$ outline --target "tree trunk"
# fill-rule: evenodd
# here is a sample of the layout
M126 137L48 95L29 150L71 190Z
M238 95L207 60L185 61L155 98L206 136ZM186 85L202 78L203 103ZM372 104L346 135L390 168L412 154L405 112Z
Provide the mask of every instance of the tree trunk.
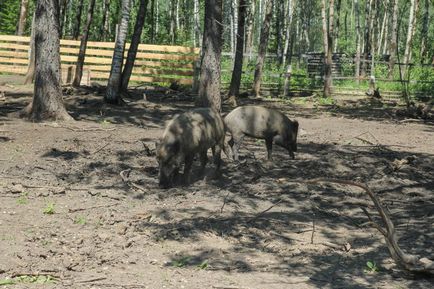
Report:
M333 40L334 46L333 51L336 52L338 51L338 44L340 28L340 24L341 6L341 0L337 0L336 6L337 14L336 21L335 32L333 36Z
M205 3L205 10L204 29L202 45L203 56L202 59L198 97L195 104L198 106L210 107L220 112L221 110L220 82L221 78L221 61L222 39L222 0L207 0Z
M155 43L155 23L154 19L155 15L155 0L151 0L150 15L150 40L152 44ZM198 0L194 0L196 1Z
M170 8L170 24L169 33L171 41L171 43L173 46L175 42L176 28L176 18L175 20L176 12L176 5L175 0L171 0L169 10Z
M78 87L79 87L81 82L82 76L83 67L84 63L87 44L89 33L90 26L92 22L95 4L95 0L90 0L88 9L87 20L81 40L80 45L79 52L76 65L76 69L74 78L73 82L73 86Z
M229 91L228 97L230 102L236 107L236 97L238 97L241 80L243 64L244 35L245 18L246 10L246 0L239 0L238 15L238 27L237 31L238 31L236 43L236 49L234 65Z
M408 22L409 22L408 26L406 44L404 56L404 66L402 70L402 79L406 79L408 67L409 64L411 59L411 50L412 42L416 25L416 21L417 17L416 16L418 8L419 1L417 0L411 0L411 4L409 18Z
M383 38L387 38L387 30L388 22L387 23L388 17L388 0L385 0L384 5L384 13L380 31L380 33L377 44L377 54L380 55L382 50L381 47L382 49ZM386 37L383 36L385 36L386 34Z
M359 84L360 80L360 73L361 43L360 19L360 11L359 4L358 0L354 0L354 4L356 28L356 46L355 67L355 73L356 83Z
M32 22L32 27L30 39L30 53L28 69L26 73L25 78L24 84L29 84L33 82L34 81L35 71L35 21L35 17L36 19L35 12L33 13Z
M142 30L145 21L146 9L148 4L148 0L140 0L140 4L133 33L131 42L130 47L128 51L127 59L122 73L121 86L121 91L127 91L128 86L131 74L133 69L138 47L139 46Z
M270 27L271 20L272 16L273 0L267 0L266 7L265 16L261 30L257 61L254 74L253 90L253 94L256 98L260 96L260 91L262 74L268 43Z
M59 31L61 39L64 34L64 26L67 19L67 9L69 2L69 0L61 0L60 3L61 3L60 12L60 17L59 19L60 23L60 27Z
M396 61L397 49L398 26L398 0L393 0L392 26L390 44L389 52L390 56L388 72L388 78L391 79L393 78L393 72Z
M78 4L76 18L75 26L74 27L73 37L76 41L77 40L80 34L81 22L81 17L83 5L83 0L77 0L79 1Z
M36 69L33 101L25 108L22 115L28 117L33 121L52 120L72 120L71 116L67 113L62 100L60 58L59 47L60 49L59 32L59 8L57 0L39 0L36 5L35 14L35 49Z
M255 11L255 0L248 0L248 10L246 20L247 25L246 29L245 46L244 50L247 55L248 55L250 61L251 58L253 42L253 32L254 26L253 26Z
M123 59L124 52L128 28L130 13L130 0L122 0L121 14L121 18L117 36L115 46L110 74L108 81L105 97L105 101L108 103L120 105L124 103L120 94L121 74L122 69Z
M329 5L329 18L327 24L326 1L322 0L322 7L321 11L323 26L323 41L325 54L324 59L325 57L324 74L324 82L323 97L331 97L332 75L332 65L333 45L332 40L333 42L332 34L333 36L334 16L334 0L330 0Z
M292 46L292 44L291 37L292 39L293 21L293 16L294 6L295 0L288 0L287 5L287 13L285 18L287 19L286 24L285 42L284 47L282 59L282 64L285 65L286 63L286 58L289 57L289 47L290 43L290 41ZM290 61L289 64L291 64Z
M369 63L369 57L371 50L371 33L372 29L370 20L372 16L372 0L366 0L365 13L365 25L364 44L364 48L362 68L361 75L363 77L365 77Z
M276 24L276 28L277 54L278 60L280 65L282 65L283 56L284 52L283 53L284 48L283 44L284 20L285 19L284 6L285 1L283 0L282 0L275 4L276 12L276 18L275 16Z
M21 0L21 4L20 11L19 19L17 29L17 33L15 33L19 36L22 36L24 32L27 16L28 4L29 4L28 0Z
M107 36L109 24L110 0L103 0L103 5L102 18L100 30L100 40L105 41L107 41Z
M194 45L197 47L201 47L200 35L201 33L200 29L199 16L200 11L199 4L199 0L194 0L194 14L193 18L194 24L193 22L194 30Z
M429 0L425 0L425 9L423 19L421 34L421 40L420 57L420 61L422 64L425 63L426 58L427 54L427 43L429 27L430 20L429 9L430 7Z

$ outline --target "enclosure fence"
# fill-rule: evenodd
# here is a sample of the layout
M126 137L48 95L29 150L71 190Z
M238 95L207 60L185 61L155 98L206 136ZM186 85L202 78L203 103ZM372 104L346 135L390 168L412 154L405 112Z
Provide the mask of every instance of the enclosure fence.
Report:
M199 55L199 48L179 46L153 45L140 44L138 48L136 59L130 80L142 83L175 83L189 85L193 84L194 78L194 64ZM25 75L28 67L30 54L30 37L26 37L10 35L0 35L0 72ZM88 84L92 80L107 80L109 76L111 67L113 52L115 46L115 42L97 42L89 41L87 44L86 55L83 68L83 82ZM80 41L60 39L60 52L62 75L63 84L72 81L79 51ZM124 57L126 58L130 44L127 42Z

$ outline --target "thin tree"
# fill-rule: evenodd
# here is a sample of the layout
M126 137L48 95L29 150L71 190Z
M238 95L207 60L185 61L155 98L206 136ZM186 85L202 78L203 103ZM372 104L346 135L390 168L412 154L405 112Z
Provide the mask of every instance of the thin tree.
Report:
M124 103L120 94L121 76L123 60L124 52L125 47L129 21L130 13L130 0L122 0L120 25L119 27L115 44L110 74L105 95L105 101L108 103L120 105Z
M236 97L238 97L239 93L240 86L242 73L244 48L244 28L245 24L246 4L246 0L239 0L238 9L238 24L237 31L238 31L236 39L236 47L234 64L229 91L228 95L229 101L233 106L237 105L236 101Z
M90 0L88 9L87 20L86 25L84 29L80 44L79 52L76 65L76 69L74 78L73 82L73 86L78 87L79 87L81 82L85 57L90 26L92 22L93 18L95 4L95 0Z
M27 117L34 121L49 120L72 120L72 118L67 112L63 104L62 95L60 71L60 55L59 51L60 47L59 30L59 8L57 0L40 0L36 2L35 19L35 51L36 67L35 76L34 95L31 103L22 111L22 116Z
M355 19L356 37L356 45L355 66L355 73L356 83L359 84L360 80L360 76L361 46L361 41L360 20L360 13L359 4L358 0L354 0Z
M29 1L27 0L21 0L21 5L20 10L19 19L17 27L17 33L15 33L19 36L22 36L24 32L27 17L27 13Z
M81 17L83 6L83 0L78 0L78 5L77 9L76 20L73 33L73 38L77 40L80 34L81 22Z
M372 6L373 0L366 0L365 7L365 23L364 44L363 61L362 65L361 76L364 77L366 76L369 60L369 56L371 52L371 35L372 29L370 20L372 16Z
M199 15L200 11L199 6L199 0L194 0L193 17L193 35L194 40L193 42L196 47L200 47L201 46L200 39L200 32Z
M136 59L137 51L140 41L143 26L145 21L146 9L148 4L148 0L140 0L139 9L137 13L136 21L132 38L125 65L122 73L121 84L121 90L126 91L128 87L129 82L134 65L135 59Z
M69 0L60 0L60 19L59 17L60 25L60 37L61 39L64 33L64 26L66 21L67 15L67 9L69 2Z
M196 100L196 105L199 106L210 107L220 112L221 110L220 82L221 78L221 62L222 40L222 0L209 0L205 2L205 8L204 29L202 45L202 59L200 75L199 90L198 96Z
M265 13L265 17L263 22L261 30L257 61L254 74L253 90L253 94L255 98L260 97L260 93L261 81L263 69L268 43L270 27L273 9L273 0L267 0Z
M409 15L407 35L405 50L404 55L404 66L402 70L402 76L405 80L406 79L408 67L409 64L411 59L411 52L412 42L416 26L416 21L417 17L416 16L418 8L419 0L411 0L410 14Z
M106 41L107 37L108 30L109 26L109 22L110 0L103 0L102 2L103 6L102 13L102 18L99 36L100 34L100 40L105 41Z
M427 54L428 49L427 45L428 39L428 34L430 19L430 14L429 16L430 8L430 2L429 0L425 0L424 10L424 14L422 22L421 38L420 58L420 62L423 64L425 62Z
M34 11L32 19L32 24L29 49L30 49L29 65L25 76L24 84L29 84L33 82L34 80L36 63L35 62L35 21L36 17Z
M283 53L282 58L282 64L285 65L286 63L286 58L288 57L292 57L289 55L290 47L290 43L293 44L291 40L293 27L293 19L295 0L288 0L287 3L287 8L285 20L286 18L287 22L286 20L285 35L285 41ZM290 66L290 62L289 60L289 64Z
M255 6L255 0L248 0L248 8L246 18L246 23L247 25L245 35L246 33L245 42L245 49L244 47L245 54L247 54L250 60L252 55L253 37L254 22Z
M398 0L393 0L392 24L392 26L390 44L389 51L390 57L389 62L388 73L388 77L389 79L393 78L393 72L396 61L397 52L397 48L398 26Z
M325 55L324 60L325 58L324 73L324 80L323 97L331 97L332 75L332 67L333 45L333 37L334 15L334 0L329 0L329 17L327 22L326 9L326 1L322 0L322 13L321 11L323 26L323 40Z

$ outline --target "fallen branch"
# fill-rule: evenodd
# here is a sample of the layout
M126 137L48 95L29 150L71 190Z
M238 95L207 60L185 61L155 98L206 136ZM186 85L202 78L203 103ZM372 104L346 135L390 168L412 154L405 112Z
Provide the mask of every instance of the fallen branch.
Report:
M145 193L145 192L149 191L147 189L133 182L128 179L129 175L129 174L131 171L131 169L127 169L120 172L120 175L122 179L125 183L131 187L133 187Z
M250 219L250 220L246 222L248 223L252 222L254 221L265 213L267 212L277 205L283 201L281 198L280 200L270 206L270 207L263 211L259 213L255 216Z
M81 211L93 209L102 208L112 207L120 204L118 203L114 203L116 204L111 204L95 206L88 207L82 208L69 209L69 213L71 213Z
M395 228L393 223L390 218L388 211L384 209L377 197L367 185L357 182L344 180L323 178L317 178L306 182L309 183L313 183L328 182L359 187L365 191L373 202L383 222L385 228L384 228L374 221L365 208L362 209L372 224L385 238L386 244L392 257L397 264L407 270L413 273L421 273L434 275L434 261L427 258L405 253L398 245Z

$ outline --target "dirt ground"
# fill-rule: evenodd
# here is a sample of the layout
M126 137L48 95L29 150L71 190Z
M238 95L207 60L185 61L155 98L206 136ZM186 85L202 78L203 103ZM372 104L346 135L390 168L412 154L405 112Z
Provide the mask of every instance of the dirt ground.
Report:
M209 163L204 180L196 178L191 186L163 190L158 187L158 170L155 154L155 143L161 135L164 122L176 113L192 108L192 99L185 94L146 90L146 102L141 91L135 90L126 107L111 107L102 103L102 88L98 91L64 89L67 108L76 121L69 123L32 123L9 116L29 103L32 87L19 85L19 79L0 76L0 91L5 91L5 98L0 103L0 283L16 283L3 288L230 288L434 288L434 279L409 275L394 264L389 255L383 238L369 223L359 206L365 204L375 213L363 192L356 188L331 184L306 184L305 180L321 177L338 178L366 182L389 210L398 232L399 243L405 251L434 258L434 136L433 122L408 121L396 118L394 101L342 100L335 106L317 106L311 98L299 98L285 102L240 100L242 105L253 103L278 108L300 123L299 150L294 161L281 148L273 148L274 162L266 162L265 142L246 139L241 150L241 162L236 164L223 155L222 178L212 178L214 167ZM375 262L375 269L368 269L366 262ZM195 162L196 176L199 167Z

